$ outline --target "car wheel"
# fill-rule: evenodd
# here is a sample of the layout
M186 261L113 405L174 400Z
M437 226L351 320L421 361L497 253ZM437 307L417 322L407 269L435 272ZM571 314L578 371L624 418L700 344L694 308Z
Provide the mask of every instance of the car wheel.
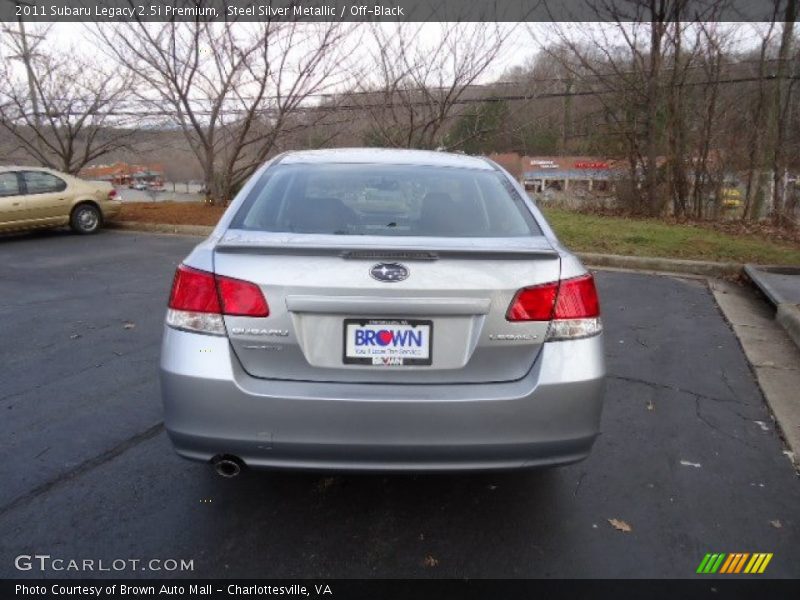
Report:
M73 211L70 220L70 226L76 233L83 234L90 234L95 232L99 229L101 222L101 215L99 209L93 205L88 203L78 205Z

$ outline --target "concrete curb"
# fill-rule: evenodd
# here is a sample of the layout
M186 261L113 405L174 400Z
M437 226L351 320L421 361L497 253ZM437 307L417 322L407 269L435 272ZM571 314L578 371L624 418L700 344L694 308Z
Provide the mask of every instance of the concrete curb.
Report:
M778 305L777 310L776 319L796 345L800 348L800 305L784 303Z
M790 450L788 457L793 461L795 468L800 469L800 405L797 401L797 391L800 387L800 349L773 317L771 309L752 288L721 280L711 279L709 286L721 311L732 328L739 341L772 413ZM794 314L800 319L800 310Z
M747 264L744 268L744 273L753 285L759 289L776 308L775 320L782 326L795 345L800 349L800 304L796 304L798 297L796 292L782 283L780 279L776 281L773 274L788 275L792 267L783 265L761 265Z
M715 277L719 278L732 277L738 277L743 271L743 265L736 263L727 263L674 259L603 254L578 252L576 253L587 266L605 267L659 272L663 272L698 275L705 277Z
M796 287L800 281L800 266L790 265L767 265L745 264L744 273L767 297L776 307L782 303L800 304L800 287Z
M107 228L131 231L137 231L199 236L206 237L213 231L213 226L191 225L184 225L130 221L115 221L107 224Z

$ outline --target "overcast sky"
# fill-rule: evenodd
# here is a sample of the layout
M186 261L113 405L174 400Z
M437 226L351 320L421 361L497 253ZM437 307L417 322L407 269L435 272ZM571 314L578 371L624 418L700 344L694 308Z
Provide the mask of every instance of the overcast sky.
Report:
M501 24L505 29L513 30L503 53L491 66L481 79L482 83L497 79L510 67L521 63L536 53L536 47L526 24ZM59 47L74 48L97 59L101 59L102 53L95 46L91 32L93 24L75 23L57 23L47 24L27 24L28 31L35 32L39 27L51 26L48 44ZM435 41L439 28L439 23L427 23L422 26L422 37L427 41ZM550 24L532 23L531 27L535 32L537 38L543 40L550 39ZM367 51L360 33L352 40L354 52L363 54ZM7 23L6 26L13 28L18 26L14 23ZM239 26L247 24L235 24Z
M625 43L616 24L606 23L572 23L563 24L545 23L499 24L511 33L503 52L483 74L477 83L486 83L500 79L509 68L526 62L536 55L540 48L556 40L555 29L560 28L573 39L589 39L598 31L602 30L609 43ZM47 41L49 45L60 50L75 49L77 53L91 57L92 61L104 62L102 49L97 47L93 33L94 24L80 23L55 23L51 24L27 24L28 32L34 32L47 25L51 26ZM758 29L762 24L754 23L731 24L717 22L716 27L731 29L738 24L736 39L732 41L735 48L744 49L756 44ZM360 54L365 57L369 50L369 38L358 31L349 41L351 48L348 53L357 60ZM434 42L439 34L440 23L427 23L422 25L422 39L429 43ZM16 29L17 23L4 23L6 27ZM248 23L237 23L233 27L247 27ZM14 61L18 70L23 66L18 61ZM393 27L394 23L384 23L385 27Z

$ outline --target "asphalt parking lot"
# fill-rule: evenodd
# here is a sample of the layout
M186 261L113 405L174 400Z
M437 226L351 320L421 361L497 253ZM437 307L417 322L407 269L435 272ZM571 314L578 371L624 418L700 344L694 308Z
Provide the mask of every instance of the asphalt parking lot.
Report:
M175 457L163 431L156 373L163 315L173 268L197 241L193 238L103 231L94 237L78 237L62 231L0 238L0 502L0 577L90 576L94 573L17 571L13 559L20 554L46 554L67 559L192 559L194 571L182 573L124 571L110 575L220 577L691 577L706 552L770 552L775 554L764 577L800 577L800 486L738 342L702 281L602 271L597 276L604 311L609 378L601 435L590 458L583 463L550 471L446 476L374 476L248 473L234 480L221 480L207 467ZM608 519L624 521L632 531L617 531Z

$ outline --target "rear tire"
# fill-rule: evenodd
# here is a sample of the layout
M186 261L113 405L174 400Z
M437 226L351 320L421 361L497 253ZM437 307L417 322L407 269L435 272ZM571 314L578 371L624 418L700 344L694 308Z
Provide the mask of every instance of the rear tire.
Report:
M92 204L86 203L78 205L74 208L70 217L70 226L74 232L82 235L93 234L100 228L102 221L102 216L99 209Z

